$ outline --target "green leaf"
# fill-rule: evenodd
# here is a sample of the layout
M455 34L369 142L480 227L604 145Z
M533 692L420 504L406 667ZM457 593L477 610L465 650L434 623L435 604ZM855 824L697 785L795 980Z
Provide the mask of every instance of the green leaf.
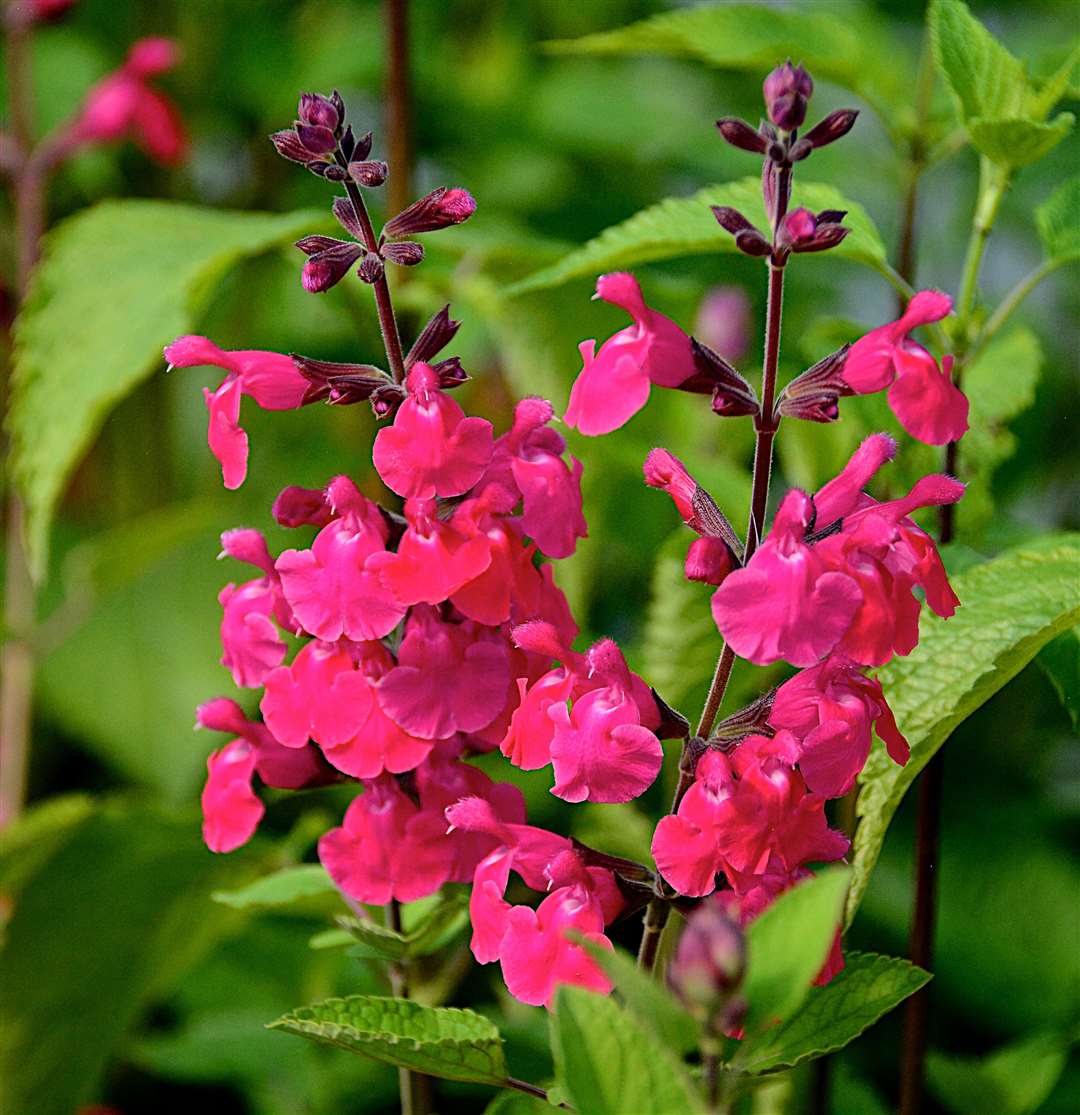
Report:
M835 82L860 93L883 108L892 110L910 94L903 82L904 65L896 63L903 46L884 35L882 25L857 10L849 10L842 16L813 8L785 9L742 3L698 6L659 14L622 28L546 44L555 53L599 55L657 54L695 59L718 68L747 71L759 77L788 56L802 61L817 79Z
M742 991L748 1005L746 1028L748 1034L790 1017L807 996L812 981L825 963L841 920L844 900L851 874L846 867L825 868L813 878L799 884L783 894L747 927L748 968Z
M362 959L375 958L389 960L400 960L406 953L406 939L402 934L373 920L343 917L338 920L339 927L347 932L355 942L349 951L349 955ZM313 938L312 947L324 947L326 945L316 946Z
M964 118L1004 119L1023 116L1027 86L1023 65L997 40L960 0L932 0L928 14L929 30L934 57L940 72L960 103Z
M1044 543L1016 549L958 575L952 584L963 604L950 620L942 620L925 608L921 611L919 644L910 656L893 661L878 674L899 726L911 745L911 757L903 768L893 763L881 747L874 748L862 773L857 808L859 819L854 841L853 881L848 901L847 923L853 918L881 849L885 832L906 790L956 726L1013 678L1051 639L1080 621L1080 601L1075 587L1080 583L1080 534L1053 536Z
M202 846L196 817L112 802L66 827L68 836L22 886L7 926L0 961L0 1075L4 1088L4 1110L42 1115L69 1115L91 1100L113 1048L152 996L161 994L219 935L235 915L208 902L207 890L226 883L238 864L215 857Z
M1063 182L1035 211L1036 225L1047 259L1051 261L1064 261L1080 259L1080 221L1077 216L1080 211L1080 175Z
M1075 122L1074 114L1063 111L1051 122L1041 122L1020 118L973 118L968 123L969 136L974 147L993 162L1009 168L1020 168L1041 159L1069 135Z
M426 1007L410 1000L358 995L330 999L287 1013L267 1027L298 1035L384 1062L446 1079L501 1084L507 1076L501 1036L492 1021L468 1009Z
M1039 119L1043 119L1061 99L1068 96L1075 99L1075 90L1069 90L1074 72L1080 63L1080 41L1077 41L1054 73L1029 91L1028 105L1030 113Z
M927 1077L930 1088L943 1105L958 1115L985 1115L988 1111L1000 1115L1029 1115L1037 1110L1053 1089L1066 1065L1069 1047L1077 1041L1058 1034L1042 1033L1013 1043L984 1058L950 1056L931 1050L927 1062Z
M1038 663L1050 681L1072 722L1074 729L1080 730L1080 627L1075 627L1070 631L1064 632L1048 644L1038 656Z
M786 1021L743 1043L730 1066L737 1071L755 1074L793 1067L801 1062L843 1048L930 979L930 974L905 960L876 954L852 952L845 955L845 967L824 987L812 988L801 1009Z
M580 944L604 971L631 1013L663 1042L665 1046L681 1057L698 1048L700 1041L700 1029L694 1019L678 1002L669 990L652 975L638 968L635 959L624 951L608 949L585 939L579 939Z
M35 572L40 576L46 564L50 523L68 477L90 444L109 410L155 369L163 369L162 347L176 336L192 329L216 282L236 261L292 239L324 221L322 215L305 212L280 215L236 213L167 202L129 199L101 203L59 224L45 238L43 257L16 325L11 407L6 424L11 440L11 472L27 507L27 545Z
M651 1115L692 1115L703 1111L702 1104L683 1068L667 1050L629 1014L613 1000L577 987L561 986L557 993L552 1025L552 1046L558 1083L568 1095L576 1111L584 1115L626 1115L628 1098L646 1106Z
M753 177L704 188L690 198L668 198L607 229L559 261L507 288L508 297L558 285L574 278L635 266L647 262L695 254L736 251L733 237L719 226L709 209L712 204L735 207L761 228L767 226L758 177ZM836 255L877 268L884 266L885 250L876 227L861 206L848 200L830 184L796 182L792 206L804 206L812 210L839 209L848 211L844 222L852 231L830 255Z
M463 928L468 919L469 891L463 888L451 890L442 895L437 903L405 936L407 956L414 957L429 955L441 948Z
M295 904L302 900L338 893L324 867L319 864L302 864L277 871L235 890L214 892L211 896L215 901L236 909L255 909L278 908Z
M2 851L0 858L0 892L8 899L13 898L25 884L71 836L73 831L94 811L93 799L83 794L72 794L49 799L31 808L3 831ZM0 922L5 919L0 912Z

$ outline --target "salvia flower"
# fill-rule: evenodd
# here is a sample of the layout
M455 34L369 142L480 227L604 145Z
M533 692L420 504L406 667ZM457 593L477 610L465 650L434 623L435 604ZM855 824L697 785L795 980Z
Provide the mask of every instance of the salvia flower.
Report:
M766 78L763 85L764 97L769 118L776 126L784 131L790 131L800 127L805 119L808 102L814 87L812 78L802 65L794 66L789 59L785 64L773 70Z
M459 187L440 187L412 204L387 222L383 229L383 236L389 239L401 238L438 230L462 223L474 214L476 207L475 200L467 190Z

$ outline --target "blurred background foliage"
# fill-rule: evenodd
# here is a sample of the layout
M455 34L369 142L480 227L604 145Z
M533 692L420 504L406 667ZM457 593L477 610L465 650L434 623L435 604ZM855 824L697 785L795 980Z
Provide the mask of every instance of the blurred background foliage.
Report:
M205 445L204 373L160 369L110 412L61 501L42 600L44 654L36 682L30 798L39 808L8 841L0 886L20 904L0 957L4 997L19 1004L0 1053L41 1090L40 1111L64 1113L95 1099L126 1115L188 1111L323 1115L396 1110L396 1076L389 1068L264 1032L264 1023L319 996L381 988L377 967L308 942L328 924L325 896L275 913L211 901L278 865L312 858L314 838L343 811L346 790L280 798L251 847L224 860L201 849L195 805L211 740L191 733L194 705L231 687L219 660L217 591L232 573L215 564L219 531L241 523L267 529L272 550L285 540L268 515L273 496L287 483L316 486L345 470L374 491L368 449L375 425L366 407L244 414L253 445L251 477L238 493L225 493ZM510 299L507 287L651 202L747 175L751 161L719 140L712 122L723 113L758 119L761 74L665 57L584 57L545 51L543 43L608 30L670 7L652 0L416 1L411 12L417 192L445 183L465 185L480 201L475 219L429 244L429 259L398 292L407 334L447 299L464 323L456 346L473 378L463 402L505 429L514 397L539 392L564 405L584 337L604 337L624 323L617 311L591 301L589 279ZM934 1021L936 1110L966 1111L949 1074L959 1059L1077 1024L1080 1010L1080 752L1051 678L1076 667L1077 640L1067 635L960 729L949 746ZM49 201L54 222L108 197L168 198L215 207L276 212L327 206L326 185L276 157L265 136L291 120L298 90L340 88L355 124L382 135L383 26L376 0L82 0L67 20L37 34L35 61L42 127L57 123L139 35L169 33L183 44L185 63L167 80L194 138L189 164L167 172L127 146L81 154L57 177ZM692 715L699 709L718 644L704 591L681 580L684 545L665 501L640 483L641 458L656 443L684 458L737 523L746 515L749 424L718 422L695 396L655 392L650 406L614 437L570 440L584 464L589 539L559 573L586 634L614 634L667 699ZM1035 290L1015 320L1025 332L986 369L986 392L1025 397L1026 409L979 454L997 461L972 496L956 563L1055 529L1080 527L1080 442L1075 438L1080 281L1066 268ZM820 77L812 115L850 104L865 108L852 138L815 155L809 178L835 185L869 212L895 259L903 169L889 133L902 125L921 43L923 4L914 0L811 3L880 41L877 105ZM378 332L366 290L349 283L320 298L300 290L298 253L276 248L243 260L205 292L197 327L224 347L298 351L330 360L378 360ZM895 294L879 275L842 260L803 257L793 265L787 295L783 376L825 354L848 320L865 327L893 317ZM921 192L918 281L956 291L976 186L976 158L967 148L928 171ZM547 793L548 772L521 776L495 756L483 765L524 785L534 822L647 861L652 820L670 793L664 784L630 807L566 806ZM744 290L753 317L744 369L759 361L764 286L758 262L711 254L638 268L651 302L691 330L704 295L718 285ZM1076 166L1075 139L1015 179L988 250L981 285L992 305L1040 260L1031 213ZM912 802L904 803L851 936L852 945L903 954L911 903ZM835 428L786 426L778 446L783 480L813 486L829 476L866 429L896 427L878 399L849 400ZM540 1080L550 1073L543 1013L511 1002L490 969L460 969L457 986L432 989L459 1004L479 1004L505 1031L515 1075ZM1076 12L1069 0L995 0L972 8L1038 74L1053 70ZM895 1095L899 1014L844 1052L834 1067L832 1111L847 1115ZM1039 1111L1066 1113L1080 1106L1080 1067L1069 1065ZM62 338L70 361L111 341L91 318ZM482 1110L484 1090L442 1084L443 1110ZM807 1092L799 1070L758 1099L761 1113ZM738 668L730 707L763 686L763 672ZM0 257L11 276L11 213L2 201ZM133 239L131 259L151 283L164 281ZM914 449L895 475L929 464ZM92 256L81 263L86 283L96 281Z

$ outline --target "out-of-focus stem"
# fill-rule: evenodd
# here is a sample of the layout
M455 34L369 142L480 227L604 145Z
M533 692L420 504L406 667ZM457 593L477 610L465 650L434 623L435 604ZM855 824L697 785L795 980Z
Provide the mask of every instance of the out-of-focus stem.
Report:
M388 142L389 177L387 198L391 213L398 213L409 204L411 197L412 135L409 57L408 0L384 0L387 39L386 44L386 130Z
M925 130L931 103L934 85L934 67L928 33L922 51L917 82L916 121L909 143L904 190L901 213L901 230L897 261L897 272L909 284L914 282L916 260L915 256L918 186L929 159L925 141ZM904 310L904 296L898 292L899 312Z

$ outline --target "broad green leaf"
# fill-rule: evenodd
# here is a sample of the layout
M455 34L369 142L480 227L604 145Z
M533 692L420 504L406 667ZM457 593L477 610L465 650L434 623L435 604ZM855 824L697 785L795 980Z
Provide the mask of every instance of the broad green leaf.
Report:
M226 883L238 862L215 857L202 846L196 818L113 801L68 827L69 836L21 888L6 926L0 958L0 1070L6 1110L41 1115L68 1115L92 1100L111 1051L151 996L162 994L217 937L235 915L210 903L207 890Z
M654 567L649 605L646 613L641 653L643 672L664 700L675 708L709 681L720 649L719 637L710 610L710 590L706 586L687 580L684 569L686 553L693 537L690 531L680 528L659 549Z
M463 928L468 919L469 892L466 888L452 890L440 896L439 901L406 935L406 950L408 955L414 957L429 955L441 948Z
M545 1101L517 1091L506 1090L497 1094L484 1110L483 1115L551 1115L552 1107Z
M607 229L553 265L544 268L510 287L506 292L509 297L558 285L571 279L687 255L736 251L733 237L719 226L708 207L716 205L736 207L762 229L766 224L759 178L753 177L704 188L690 198L668 198ZM879 233L865 210L828 184L796 182L791 206L804 206L812 210L837 209L848 211L844 222L852 231L830 255L836 255L877 268L884 266L885 252Z
M373 920L354 918L341 918L338 925L353 938L354 943L349 954L361 959L374 958L389 960L400 960L406 953L406 939L402 934Z
M681 1064L617 1002L578 987L564 986L558 989L552 1024L552 1044L557 1080L580 1115L626 1115L628 1099L646 1106L651 1115L692 1115L703 1111L703 1106Z
M1028 106L1030 113L1038 119L1044 119L1063 97L1075 97L1075 90L1069 89L1075 71L1080 63L1080 41L1077 41L1054 73L1037 83L1037 87L1029 91Z
M426 1007L410 1000L358 995L327 1000L287 1013L267 1027L299 1035L383 1062L448 1079L499 1084L507 1077L502 1040L496 1027L487 1018L467 1009Z
M1078 1039L1056 1034L1042 1033L1013 1043L984 1058L950 1056L931 1050L927 1062L927 1079L931 1090L944 1106L958 1115L1030 1115L1038 1109L1053 1089L1066 1065L1069 1048Z
M85 794L73 794L48 799L42 803L34 806L3 830L0 845L0 892L9 900L15 896L21 888L72 834L76 827L92 813L94 808L93 800ZM0 910L0 922L4 921L4 914Z
M698 1048L700 1041L700 1030L694 1019L678 1002L667 987L652 974L642 971L630 955L620 950L612 950L583 939L580 944L598 964L613 983L616 991L632 1014L661 1040L665 1046L681 1057Z
M1075 122L1074 114L1064 111L1049 123L1020 118L973 118L968 123L969 136L974 147L993 162L1009 168L1024 167L1042 158L1069 135Z
M848 9L843 15L814 6L790 9L741 3L696 6L662 13L625 27L547 44L549 50L559 53L599 55L656 54L692 58L722 69L733 69L763 75L788 56L802 61L816 78L835 82L858 92L892 115L908 93L903 84L904 65L896 62L904 46L886 37L881 25L857 9Z
M282 869L235 890L214 892L211 897L215 901L236 909L254 909L277 908L293 905L305 899L338 894L325 869L319 864L303 864Z
M929 31L935 60L944 79L959 100L964 118L1004 119L1023 116L1027 84L1022 64L1000 43L960 0L932 0L928 14Z
M1036 225L1047 259L1064 261L1080 259L1080 175L1063 182L1035 211Z
M1054 688L1075 729L1080 730L1080 626L1064 632L1048 644L1039 655L1037 661Z
M874 954L853 952L845 955L845 967L826 986L811 989L801 1009L786 1021L743 1043L731 1063L733 1069L752 1074L775 1071L843 1048L930 979L930 975L906 960Z
M49 526L67 479L96 434L109 410L155 369L163 369L162 347L177 335L191 330L220 277L234 262L290 240L323 222L324 217L306 212L278 215L233 213L168 202L129 199L101 203L59 224L46 236L42 261L35 272L28 298L16 324L11 407L6 424L11 440L11 472L27 507L27 543L33 567L40 576L46 564Z
M846 867L829 867L784 893L747 927L747 973L742 992L748 1003L746 1030L748 1034L791 1016L807 996L812 981L825 963L841 920L844 900L851 874Z
M942 620L925 608L921 611L919 644L909 657L894 660L877 674L900 727L911 747L911 757L903 768L893 763L881 747L874 748L862 773L857 808L859 821L854 840L854 873L847 911L848 923L853 918L881 849L885 832L906 790L956 726L1013 678L1051 639L1080 621L1080 534L1068 534L1005 553L952 579L962 605L950 620Z

